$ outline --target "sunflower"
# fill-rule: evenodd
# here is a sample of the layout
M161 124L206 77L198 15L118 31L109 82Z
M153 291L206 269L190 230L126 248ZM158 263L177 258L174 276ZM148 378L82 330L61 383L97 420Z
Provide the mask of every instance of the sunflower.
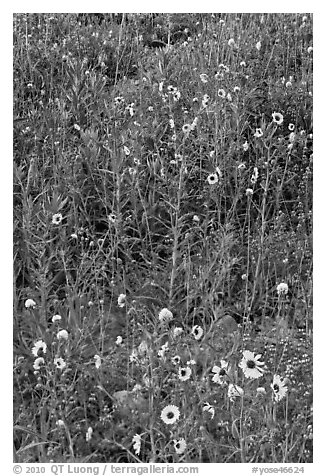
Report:
M184 438L179 439L181 440L173 440L174 442L174 447L177 454L183 454L186 449L186 442Z
M201 339L201 338L203 334L203 329L198 325L194 325L196 326L193 326L191 333L195 338L197 340Z
M189 380L189 379L191 375L191 368L187 366L187 367L182 368L181 366L179 369L178 374L179 378L181 381L185 381Z
M288 389L288 388L285 384L284 379L283 381L279 375L274 375L273 381L271 385L271 387L273 391L275 401L278 402L286 396Z
M161 418L164 423L169 425L173 424L178 420L180 416L180 412L177 406L173 405L168 405L162 410L161 414Z
M221 366L214 366L211 371L215 374L212 378L212 381L221 385L225 385L226 383L226 379L228 375L228 364L225 360L221 360Z
M210 185L214 185L214 184L218 183L219 178L217 174L218 173L212 173L208 175L207 180Z
M273 118L273 122L277 124L277 125L281 125L283 122L283 115L281 113L275 112L272 115Z
M261 368L264 364L265 363L259 361L261 354L258 354L256 357L253 352L246 350L244 351L243 352L243 357L240 363L239 362L239 367L243 370L245 377L252 379L255 379L261 377L263 373L263 369Z

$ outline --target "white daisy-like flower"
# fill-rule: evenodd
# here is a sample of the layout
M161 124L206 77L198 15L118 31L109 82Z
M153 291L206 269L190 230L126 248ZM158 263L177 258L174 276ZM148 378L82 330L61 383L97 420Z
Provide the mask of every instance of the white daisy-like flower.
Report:
M65 427L65 422L64 424L63 420L60 419L56 421L56 426L61 427Z
M286 88L291 88L292 86L292 85L291 81L287 81L285 85Z
M179 368L178 374L179 378L181 381L185 381L189 380L192 372L190 367L185 367L183 368Z
M296 126L292 123L289 123L288 128L290 131L294 131L295 127Z
M198 215L194 215L193 217L193 221L197 223L200 221L200 217L199 219Z
M203 329L199 325L194 325L191 331L192 336L193 335L196 340L200 340L203 335Z
M80 131L81 129L79 125L78 124L74 124L74 126L73 126L75 130Z
M206 94L203 96L202 103L202 107L205 108L208 106L209 101L210 97Z
M179 355L177 355L171 358L171 363L172 361L173 365L178 365L180 363L181 359Z
M256 392L258 396L262 396L266 394L266 389L263 387L258 387L256 390Z
M254 137L259 138L263 136L263 132L261 128L256 128L256 130L254 134Z
M249 145L247 141L245 141L242 146L242 147L245 152L248 151L249 147Z
M85 437L86 438L86 442L89 442L90 441L92 437L93 431L92 427L89 427L87 430Z
M235 86L233 90L235 94L236 93L240 91L240 87L239 86Z
M183 133L185 134L189 134L189 133L192 129L191 125L189 124L184 124L182 128Z
M36 302L32 299L27 299L25 302L25 308L28 309L34 309L36 305Z
M295 133L293 132L292 131L289 135L289 139L290 143L293 143L295 140Z
M139 434L135 434L132 439L133 447L134 450L136 455L138 455L140 454L141 446L141 436Z
M287 295L288 293L288 285L285 283L282 283L278 284L277 288L277 292L279 296L282 295Z
M34 370L40 370L40 369L45 363L44 359L43 357L39 357L35 359L33 366Z
M123 103L124 102L124 98L121 96L117 96L119 97L115 97L114 100L115 105L119 105Z
M235 40L232 38L231 37L228 41L228 45L231 47L235 45Z
M62 370L66 367L66 363L65 363L64 359L63 359L60 357L54 359L54 363L58 369Z
M262 46L260 41L258 41L255 46L256 46L256 48L259 52L261 48L261 46Z
M253 352L247 350L243 351L243 357L239 364L239 367L243 370L245 377L252 379L254 379L258 378L262 376L264 371L261 367L265 364L264 363L259 361L261 354L259 354L255 356Z
M180 91L177 90L173 95L173 99L175 102L179 101L179 100L181 96L181 95Z
M194 359L191 359L185 363L188 365L196 365L196 361Z
M288 388L285 384L284 379L283 381L279 375L274 375L273 380L271 387L273 391L275 401L278 402L286 396L288 389Z
M122 338L123 337L119 335L118 337L117 335L116 341L117 342L115 342L117 346L120 346L121 345L123 340Z
M173 320L173 316L172 312L168 309L167 308L163 308L159 313L159 314L158 318L160 322L169 322Z
M57 334L57 339L61 340L65 340L67 341L69 337L69 336L68 332L64 329L60 330Z
M204 73L202 74L200 74L200 78L201 82L206 83L208 82L208 75Z
M226 385L226 380L228 376L228 364L225 360L221 360L221 366L213 366L212 371L215 375L212 377L212 381L221 385Z
M229 93L227 93L227 100L231 102L232 100L232 95Z
M217 94L218 94L219 97L224 98L226 97L226 93L224 89L219 89Z
M216 173L212 173L208 175L207 180L210 185L214 185L214 184L218 183L219 179L218 175Z
M245 67L246 65L245 61L241 61L240 64L241 67Z
M61 321L62 317L58 314L54 315L52 318L52 322L55 323Z
M215 415L215 410L213 406L208 402L204 402L203 411L206 412L210 413L211 415L211 419L213 419Z
M233 401L234 401L236 397L242 397L244 394L244 390L240 387L234 384L229 384L228 391L228 396L232 402Z
M313 47L311 46L310 45L307 49L308 54L312 53L313 51Z
M117 218L115 214L114 213L110 213L108 217L108 219L111 223L115 223L115 222Z
M101 363L101 358L100 356L96 354L95 356L94 354L95 366L98 370L100 368L102 361Z
M118 298L118 306L121 308L125 307L126 303L126 295L124 294L120 294Z
M175 124L173 119L171 118L170 117L169 122L170 128L173 129L175 128Z
M160 416L163 422L168 425L174 424L180 417L180 412L178 407L174 405L167 405L162 411Z
M240 163L237 168L239 168L237 169L241 171L244 170L246 168L246 164L244 163Z
M124 152L126 156L129 156L130 154L130 150L127 146L123 146Z
M184 438L177 440L173 440L174 444L174 447L177 454L183 454L185 451L187 446L186 442Z
M252 196L253 194L253 189L249 188L247 188L246 191L246 195L248 196Z
M34 345L32 349L32 354L36 357L38 357L38 353L41 352L43 352L43 354L46 354L47 349L47 345L44 341L40 340L38 340Z
M281 125L283 123L283 119L284 119L282 114L277 112L273 112L272 114L273 122L277 124L277 125Z
M61 213L57 213L52 216L52 224L57 225L58 225L62 222L63 218L63 217Z

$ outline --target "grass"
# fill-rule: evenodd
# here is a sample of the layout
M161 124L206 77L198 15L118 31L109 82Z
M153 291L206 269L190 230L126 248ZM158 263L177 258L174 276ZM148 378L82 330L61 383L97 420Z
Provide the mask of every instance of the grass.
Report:
M296 14L14 14L14 459L18 462L233 462L312 463L312 15ZM239 368L245 350L262 355L259 360ZM173 404L169 422L161 412ZM255 378L248 378L251 365L256 366Z

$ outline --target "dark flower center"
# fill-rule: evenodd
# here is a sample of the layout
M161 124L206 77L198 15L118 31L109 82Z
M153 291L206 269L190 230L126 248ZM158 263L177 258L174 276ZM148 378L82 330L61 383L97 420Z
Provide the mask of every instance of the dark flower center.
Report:
M172 412L168 412L167 415L168 420L169 419L173 419L174 417L174 413Z
M278 393L280 389L278 385L276 383L275 385L274 383L273 388L276 393Z
M250 359L247 363L247 367L251 369L253 369L257 366L256 365L255 361L251 360Z
M226 373L225 369L221 369L219 373L220 376L225 376L226 374Z
M183 368L181 371L181 375L184 376L186 375L186 372Z

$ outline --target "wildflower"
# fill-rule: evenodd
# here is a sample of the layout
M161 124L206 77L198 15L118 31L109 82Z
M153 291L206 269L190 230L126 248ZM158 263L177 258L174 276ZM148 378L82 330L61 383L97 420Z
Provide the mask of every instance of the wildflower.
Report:
M242 397L244 394L244 392L242 388L234 384L229 384L228 391L228 396L232 402L235 400L235 397Z
M137 349L133 349L132 352L129 357L129 361L132 362L136 362L138 359L138 354Z
M183 329L180 327L175 327L173 330L173 337L175 338L179 336L183 333Z
M274 375L272 385L271 383L271 388L272 388L275 400L277 402L284 398L289 388L285 385L285 381L281 379L282 378L278 375Z
M178 365L180 363L181 359L179 355L177 355L171 358L171 363L172 361L173 365Z
M177 92L177 88L171 85L170 84L167 88L168 93L175 94ZM162 91L163 86L163 82L161 82L160 85L162 85L160 91Z
M173 95L173 100L176 102L180 99L181 95L180 91L177 90Z
M177 406L173 405L168 405L162 410L161 414L161 418L164 423L170 425L175 423L180 417L180 412Z
M272 112L273 122L276 123L277 125L281 125L283 122L283 115L281 113L275 112L273 114Z
M100 356L96 354L95 356L94 354L95 366L98 370L99 369L101 365L101 360Z
M132 118L135 112L134 111L133 105L134 107L134 103L132 103L130 104L126 107L127 112L128 110L130 115Z
M76 239L77 241L78 237L76 233L74 233L69 236L73 239Z
M36 305L36 302L32 299L27 299L25 302L25 308L27 309L31 308L34 309Z
M210 402L204 402L203 411L205 411L211 414L211 419L213 419L215 415L215 410L213 406L208 403Z
M295 129L295 125L293 123L289 123L288 128L291 132L292 131Z
M246 195L248 196L252 196L253 194L253 189L249 188L247 188L246 191Z
M260 41L259 40L256 44L256 48L259 52L261 48L261 46L262 46Z
M247 278L247 274L242 274L241 278L242 280L246 280Z
M231 37L228 41L228 45L231 47L235 45L235 40L232 38Z
M291 81L287 81L289 82L286 82L285 86L286 88L290 88L292 85Z
M127 146L123 146L124 152L126 156L129 156L130 154L130 150Z
M232 97L230 93L228 93L227 96L227 100L231 102L232 101Z
M245 67L246 65L245 61L241 61L240 64L241 67Z
M41 366L45 364L44 358L43 357L39 357L35 359L33 366L34 370L40 370Z
M208 95L206 93L203 97L202 102L202 107L205 108L207 107L209 100L210 99Z
M208 75L206 74L200 74L200 79L203 83L207 83L208 81Z
M225 65L222 63L220 65L219 63L219 68L223 70L224 72L228 73L229 71L229 67Z
M254 137L258 138L262 136L263 134L263 132L261 128L256 128L256 130L254 134Z
M212 378L213 383L217 383L222 386L226 384L226 381L228 369L228 364L225 360L221 360L221 366L214 366L211 371L215 374Z
M119 335L118 337L117 335L116 341L116 345L119 346L121 345L123 340L122 338L123 337Z
M183 133L188 134L192 129L191 125L190 124L187 124L183 125L182 129Z
M87 305L89 306L87 307L92 307L94 305L93 301L90 300ZM90 244L91 246L91 243Z
M126 295L124 294L120 294L118 298L118 306L121 308L125 307L126 301Z
M141 164L141 163L140 159L136 158L134 158L133 161L136 166L142 165Z
M178 374L179 378L181 381L185 381L189 380L189 379L191 375L191 368L189 367L185 367L183 368L179 368Z
M256 390L256 392L258 396L262 396L266 394L266 389L263 387L258 387Z
M251 183L254 184L257 182L258 176L259 175L258 172L258 168L256 167L254 167L254 169L251 179Z
M60 340L65 340L67 341L69 336L67 331L64 329L60 330L57 334L57 339Z
M153 112L154 110L153 106L149 106L148 109L149 112Z
M171 119L173 118L169 119L170 128L173 129L175 128L175 124L173 119Z
M57 225L59 225L61 222L63 218L61 213L57 213L52 216L52 224Z
M115 214L114 213L110 213L108 217L108 219L111 223L115 223L115 222L117 218Z
M60 427L64 427L65 425L63 421L63 420L60 419L56 421L56 426Z
M198 325L194 325L196 326L193 326L191 333L195 338L196 340L200 340L203 335L203 328Z
M242 147L245 152L248 151L249 147L249 145L247 141L245 141L242 146Z
M289 139L290 143L293 143L295 139L295 133L293 132L292 131L289 135Z
M52 322L54 323L60 321L62 319L60 315L57 314L52 317Z
M282 283L278 284L277 288L277 292L280 297L280 295L284 295L288 294L288 285L285 283Z
M169 351L168 345L168 341L164 344L163 344L158 352L158 356L164 360L165 358L165 354L168 350Z
M217 168L215 169L217 174L218 174L220 178L222 177L222 173L219 167L215 167Z
M196 363L196 361L192 359L191 358L188 362L187 360L187 365L195 365Z
M193 221L197 223L201 220L199 218L198 215L194 215L193 217Z
M235 94L236 93L240 91L240 87L239 86L235 86L233 90Z
M308 54L312 53L313 51L313 47L311 46L310 45L307 49Z
M117 96L119 97L115 97L114 100L115 105L117 106L123 103L124 102L124 98L121 96Z
M177 454L183 454L185 452L186 448L186 442L184 438L183 438L179 440L173 440L174 442L174 447Z
M47 345L44 341L40 340L38 340L34 345L34 346L32 349L32 354L36 357L38 357L38 353L41 351L44 354L46 354L47 349Z
M218 183L219 177L218 179L218 175L215 173L211 173L207 178L208 183L211 185L212 185L216 183Z
M141 436L138 434L137 434L133 436L132 440L133 444L133 448L135 452L136 455L138 455L140 454L141 444Z
M158 318L160 322L168 322L173 320L173 315L171 311L166 308L163 308L160 312Z
M195 117L195 118L192 123L190 127L192 131L193 130L196 128L198 121L198 117Z
M78 124L74 124L74 129L78 131L82 130L81 129L79 125Z
M252 379L255 379L261 377L263 373L263 369L261 368L264 364L265 363L259 361L261 354L259 354L255 356L253 352L246 350L244 351L243 352L243 357L240 363L239 362L239 367L243 370L245 377Z
M60 357L54 359L54 363L58 369L63 370L66 366L66 364L64 360Z
M89 427L86 433L86 442L89 442L90 441L92 437L93 431L92 427Z
M225 90L223 89L219 89L218 92L218 96L222 98L225 98L226 96Z
M244 170L246 167L245 163L240 163L242 164L239 164L237 168L240 170Z

